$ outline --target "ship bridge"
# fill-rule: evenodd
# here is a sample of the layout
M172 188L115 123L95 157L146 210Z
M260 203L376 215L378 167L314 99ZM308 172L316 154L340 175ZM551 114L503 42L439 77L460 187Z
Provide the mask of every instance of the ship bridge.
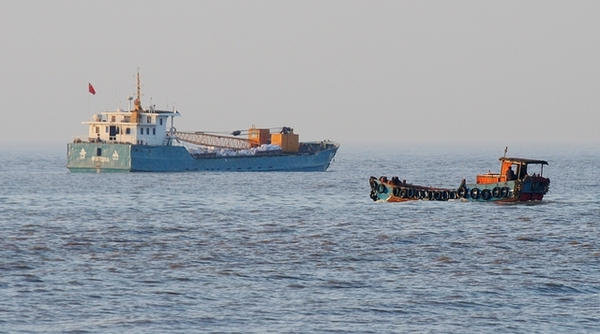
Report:
M95 142L123 143L145 145L165 145L170 143L172 137L167 131L169 117L171 117L171 128L173 123L173 117L181 115L176 111L155 110L155 106L151 106L147 109L143 108L141 102L141 89L139 71L137 74L137 96L134 102L134 106L127 111L123 111L119 109L115 111L107 111L92 115L92 120L82 123L88 125L88 135L89 141Z

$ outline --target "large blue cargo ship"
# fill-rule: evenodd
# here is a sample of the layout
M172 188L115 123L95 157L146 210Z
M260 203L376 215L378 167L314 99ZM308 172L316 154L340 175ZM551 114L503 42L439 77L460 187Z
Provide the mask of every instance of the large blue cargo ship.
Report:
M245 131L238 130L226 135L195 131L189 132L177 131L173 125L175 117L181 116L178 111L156 110L153 106L143 110L140 99L140 83L138 72L137 93L133 108L127 111L120 110L103 112L93 115L92 120L84 123L89 126L87 140L77 139L67 145L67 168L72 172L171 172L194 171L326 171L340 146L336 143L326 140L318 142L299 142L299 136L289 127L262 129L253 127Z

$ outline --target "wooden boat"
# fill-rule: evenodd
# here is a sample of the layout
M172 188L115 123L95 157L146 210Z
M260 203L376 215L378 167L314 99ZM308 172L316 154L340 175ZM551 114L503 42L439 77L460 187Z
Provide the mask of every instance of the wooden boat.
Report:
M410 184L404 180L400 181L398 177L388 178L384 176L378 178L370 177L369 182L371 189L370 198L376 201L401 202L416 200L433 200L444 201L457 199L482 202L505 202L540 201L548 191L550 180L542 176L544 165L548 165L548 161L519 158L501 157L500 173L477 174L476 183L468 184L463 180L459 187L455 189L440 188ZM528 170L530 165L540 165L540 174L533 173L528 175Z

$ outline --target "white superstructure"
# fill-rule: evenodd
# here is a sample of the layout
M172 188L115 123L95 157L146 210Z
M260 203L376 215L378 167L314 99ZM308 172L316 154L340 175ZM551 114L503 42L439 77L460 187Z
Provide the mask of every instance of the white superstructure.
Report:
M167 127L168 119L171 116L171 128L174 116L179 116L178 112L155 110L153 106L146 110L142 109L140 98L140 89L139 72L137 78L137 97L134 102L134 109L129 111L124 111L120 110L103 112L93 115L92 121L81 122L89 126L88 135L89 141L113 143L125 143L143 145L169 145L173 136L172 129Z
M88 136L90 141L114 142L147 145L165 145L169 136L167 129L168 118L180 114L166 111L152 111L136 113L116 110L112 112L104 112L94 115L92 121L82 122L89 126Z

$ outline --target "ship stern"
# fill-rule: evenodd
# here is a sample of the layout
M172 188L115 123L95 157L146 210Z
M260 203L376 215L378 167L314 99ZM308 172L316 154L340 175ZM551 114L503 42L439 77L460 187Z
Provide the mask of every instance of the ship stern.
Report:
M67 144L67 168L72 172L93 172L97 173L112 172L129 172L131 169L131 144L122 144L98 142L80 142L78 143L71 143Z

